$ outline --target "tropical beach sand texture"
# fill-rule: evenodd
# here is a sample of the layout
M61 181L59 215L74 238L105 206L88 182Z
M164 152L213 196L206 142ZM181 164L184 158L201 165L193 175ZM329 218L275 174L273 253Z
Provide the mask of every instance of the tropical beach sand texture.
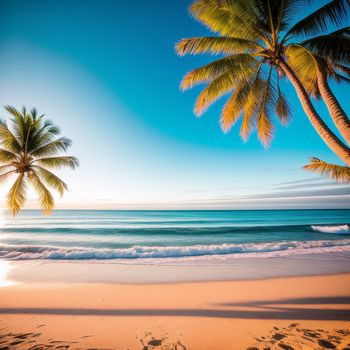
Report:
M350 273L337 275L312 276L250 280L220 281L189 283L152 283L144 284L52 282L48 283L23 280L17 284L4 285L0 290L0 349L144 349L223 349L350 349ZM31 266L32 271L40 270L40 264L34 262ZM164 276L174 271L164 269ZM53 264L51 273L57 270L57 265ZM144 273L152 272L144 265ZM14 269L18 269L22 262L17 262ZM84 264L76 263L76 269ZM179 273L184 267L178 265ZM70 266L62 264L63 269Z

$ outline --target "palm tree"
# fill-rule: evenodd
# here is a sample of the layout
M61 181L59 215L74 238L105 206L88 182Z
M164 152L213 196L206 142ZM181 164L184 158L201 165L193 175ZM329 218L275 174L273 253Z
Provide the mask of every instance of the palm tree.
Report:
M27 183L31 184L38 194L41 206L45 214L49 214L52 210L54 206L54 199L48 188L49 187L55 190L61 195L67 190L67 185L58 177L46 168L58 169L64 167L68 167L75 169L79 164L76 157L57 155L61 151L65 152L71 144L71 140L65 137L56 138L60 133L60 129L48 120L44 120L44 115L39 116L36 109L32 109L29 113L24 106L21 112L11 106L5 106L6 111L11 115L11 128L4 122L0 120L0 182L2 182L12 175L16 175L16 179L8 192L7 201L8 206L12 214L15 215L20 211L24 204L26 199L26 191Z
M350 121L348 117L330 88L327 78L327 73L324 67L320 67L318 76L317 80L318 88L322 97L337 128L340 133L346 141L349 146L350 144ZM334 77L340 81L347 77Z
M319 75L318 66L313 60L317 55L322 61L332 62L337 79L346 80L350 74L350 70L346 65L350 60L350 39L345 35L347 28L339 30L338 34L342 36L342 44L347 43L347 48L343 50L339 43L333 45L333 50L322 49L322 34L331 26L339 26L347 14L350 0L334 0L292 25L292 21L298 7L302 8L310 1L292 0L196 0L189 6L190 13L216 35L212 36L183 39L177 43L176 50L179 55L209 53L215 55L221 55L219 59L186 74L181 83L181 88L185 90L199 84L207 84L196 100L194 111L198 117L213 103L224 95L230 94L222 110L221 121L222 128L227 132L242 116L241 135L245 140L255 128L262 143L268 147L273 135L273 127L272 118L274 113L283 124L287 123L291 115L290 106L280 87L280 79L287 77L294 87L304 110L310 121L320 136L329 147L346 165L350 167L350 148L334 134L319 115L312 104L311 95L317 98L322 92L321 80L319 89L317 83ZM297 40L311 35L315 35L312 39ZM339 128L343 128L338 122Z
M304 58L306 62L301 63L315 67L311 70L314 74L311 80L317 83L313 89L318 90L320 95L324 101L335 124L338 130L349 146L350 144L350 120L333 93L328 83L329 77L338 83L343 82L349 83L350 68L345 65L350 63L350 27L344 28L327 34L304 40L301 44L306 49ZM303 68L297 67L298 70Z

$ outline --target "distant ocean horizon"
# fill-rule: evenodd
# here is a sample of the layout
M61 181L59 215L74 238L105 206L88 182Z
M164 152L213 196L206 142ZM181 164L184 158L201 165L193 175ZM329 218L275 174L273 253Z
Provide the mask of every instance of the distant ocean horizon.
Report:
M306 210L55 210L51 216L44 217L39 210L26 210L14 218L2 213L0 220L0 259L15 260L112 260L126 263L135 262L158 264L165 262L187 261L259 257L276 257L293 255L350 251L350 210L345 209L313 210Z

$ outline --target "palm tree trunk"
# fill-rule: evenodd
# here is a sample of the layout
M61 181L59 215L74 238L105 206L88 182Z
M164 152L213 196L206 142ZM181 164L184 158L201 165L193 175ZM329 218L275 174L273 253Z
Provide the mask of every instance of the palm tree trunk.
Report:
M348 166L350 166L350 150L329 128L324 122L316 111L310 99L308 94L298 78L293 71L288 65L287 63L282 60L279 63L281 67L293 85L296 91L303 108L311 123L320 136L330 149Z
M331 90L328 84L327 76L322 68L319 70L318 81L318 86L322 97L337 128L348 144L350 145L350 121Z

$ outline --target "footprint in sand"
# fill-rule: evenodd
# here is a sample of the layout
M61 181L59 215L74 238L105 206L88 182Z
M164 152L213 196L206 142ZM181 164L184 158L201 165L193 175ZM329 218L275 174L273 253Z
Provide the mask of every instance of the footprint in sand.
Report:
M301 325L292 322L287 328L279 327L273 327L269 334L270 335L255 338L259 343L245 349L250 350L300 350L309 349L307 350L333 349L350 350L350 330L348 329L324 330L319 328L315 330L307 328L296 328Z

